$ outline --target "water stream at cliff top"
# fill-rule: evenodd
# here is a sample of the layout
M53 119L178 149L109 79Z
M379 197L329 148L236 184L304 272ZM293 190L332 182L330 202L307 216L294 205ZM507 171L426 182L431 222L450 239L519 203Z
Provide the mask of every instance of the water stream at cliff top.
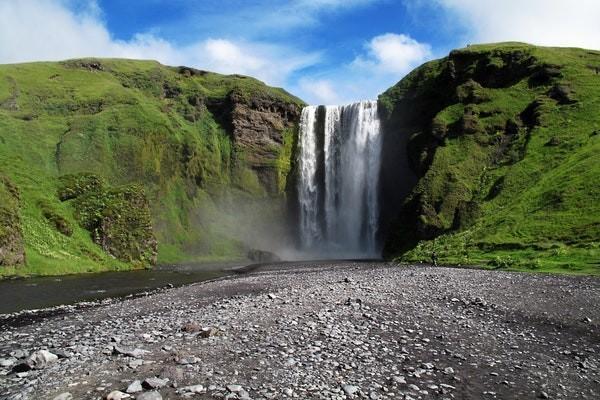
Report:
M377 234L379 214L378 193L382 140L376 100L341 106L309 106L304 108L301 115L298 194L300 218L300 237L302 249L308 256L328 258L365 258L378 257L380 252L377 240Z

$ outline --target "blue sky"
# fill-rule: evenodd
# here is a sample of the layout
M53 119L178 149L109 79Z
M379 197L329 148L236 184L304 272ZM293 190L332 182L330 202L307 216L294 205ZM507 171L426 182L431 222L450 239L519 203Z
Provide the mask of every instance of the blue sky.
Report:
M223 73L240 73L254 76L272 85L281 86L312 104L344 103L375 97L415 67L428 60L446 55L452 49L469 43L517 40L540 44L600 48L600 0L255 0L144 0L0 0L0 63L52 60L89 56L155 59L169 65L187 65Z

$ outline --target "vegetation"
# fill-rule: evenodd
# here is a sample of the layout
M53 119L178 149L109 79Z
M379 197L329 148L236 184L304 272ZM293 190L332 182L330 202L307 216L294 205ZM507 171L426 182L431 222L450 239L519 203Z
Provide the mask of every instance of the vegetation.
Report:
M222 201L267 196L254 171L244 160L244 149L237 144L231 130L232 101L247 102L249 109L257 98L301 107L302 102L281 89L271 88L252 78L236 75L228 76L182 67L168 67L152 61L101 59L84 59L55 63L33 63L0 66L0 176L20 193L20 200L8 199L7 190L0 185L0 239L22 232L26 264L0 268L0 276L46 274L124 269L149 266L156 257L144 250L152 247L146 224L144 204L149 204L150 223L158 244L158 262L166 263L196 260L232 259L243 257L246 247L222 229ZM275 168L284 185L289 163L288 138L283 147L274 149ZM97 232L108 229L108 236L121 239L110 243L100 239ZM128 215L123 219L107 221L107 215ZM148 245L138 249L134 243L141 238Z
M569 48L546 48L517 43L472 46L451 52L447 58L426 63L379 97L385 116L386 128L409 137L408 154L412 168L418 176L418 183L399 209L386 248L386 254L407 261L430 261L434 250L441 262L456 264L475 264L498 268L576 273L600 273L600 143L600 52Z

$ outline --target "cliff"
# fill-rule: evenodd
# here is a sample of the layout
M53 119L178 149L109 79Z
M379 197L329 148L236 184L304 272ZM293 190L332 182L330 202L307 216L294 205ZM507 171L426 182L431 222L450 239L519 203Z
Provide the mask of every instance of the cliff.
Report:
M600 52L582 49L537 47L519 43L472 46L451 52L448 57L423 64L378 98L383 114L387 146L384 154L383 191L385 195L382 214L386 236L385 255L408 261L429 261L433 252L444 262L459 264L487 264L491 266L538 270L560 270L572 272L589 272L598 270L600 229L600 173ZM412 181L408 192L399 189L405 186Z
M159 263L242 258L252 245L234 231L243 213L244 223L260 229L259 223L285 217L284 190L292 162L292 154L302 102L281 89L269 87L253 78L238 75L226 76L185 67L168 67L152 61L105 59L83 59L54 63L46 62L0 66L0 177L1 218L0 249L0 275L21 274L47 274L145 267Z

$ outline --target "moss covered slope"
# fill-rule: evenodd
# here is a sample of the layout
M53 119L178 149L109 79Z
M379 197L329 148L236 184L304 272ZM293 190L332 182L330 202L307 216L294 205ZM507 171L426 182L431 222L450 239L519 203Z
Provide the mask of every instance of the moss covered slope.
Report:
M396 218L388 230L390 234L386 244L386 253L407 260L429 260L434 250L442 262L485 265L525 269L599 273L600 267L600 52L580 49L535 47L517 42L472 46L451 52L449 57L424 64L379 97L384 114L387 135L400 135L408 138L406 149L412 169L418 177L415 187L402 203L394 204Z
M237 223L234 215L240 203L251 207L258 198L278 199L283 190L291 162L291 151L295 137L295 123L303 102L281 89L271 88L252 78L241 76L227 76L183 67L173 68L151 61L84 59L55 63L0 65L0 199L8 198L12 186L20 193L20 200L13 198L1 205L2 230L0 239L22 235L26 258L26 265L17 257L0 264L18 264L0 269L0 274L51 274L128 268L149 265L157 256L150 251L158 239L158 262L238 258L246 251L240 239L231 236L229 228ZM83 176L106 183L101 190L92 185L86 193L62 199L59 191L67 174L72 183ZM92 217L81 221L84 208ZM139 248L133 243L140 241L146 244ZM144 207L148 207L149 219L144 215Z

